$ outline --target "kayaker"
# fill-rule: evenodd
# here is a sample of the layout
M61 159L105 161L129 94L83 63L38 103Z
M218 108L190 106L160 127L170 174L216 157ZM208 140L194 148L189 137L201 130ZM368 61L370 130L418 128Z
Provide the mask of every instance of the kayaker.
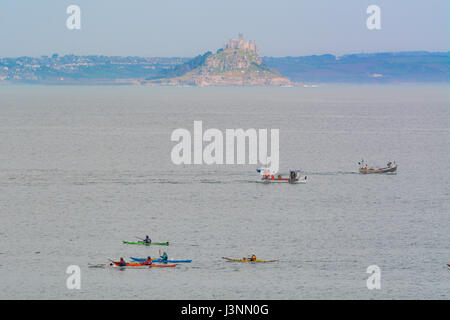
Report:
M142 262L142 264L148 265L152 265L152 260L150 256L148 256L146 261Z
M246 261L256 261L256 257L253 253L251 256L252 257L243 257L243 260Z
M163 252L163 255L160 256L162 262L167 262L168 258L168 256L166 252Z
M145 243L146 243L150 244L151 242L151 240L147 234L146 237L143 241Z
M125 262L123 257L121 257L119 262L119 266L126 266L126 262Z

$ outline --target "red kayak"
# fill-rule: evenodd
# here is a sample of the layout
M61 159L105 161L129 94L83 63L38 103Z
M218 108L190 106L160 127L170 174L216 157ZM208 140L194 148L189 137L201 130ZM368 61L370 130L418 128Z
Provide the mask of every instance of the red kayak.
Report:
M151 264L152 265L137 263L126 263L126 267L162 267L160 268L169 267L176 267L176 265L174 264L167 264L163 265ZM113 261L113 263L117 266L121 266L120 263L121 262L117 262Z

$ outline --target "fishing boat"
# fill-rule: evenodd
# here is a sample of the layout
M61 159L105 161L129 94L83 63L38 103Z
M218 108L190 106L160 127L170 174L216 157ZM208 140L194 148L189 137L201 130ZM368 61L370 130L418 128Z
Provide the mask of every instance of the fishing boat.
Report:
M273 170L265 168L257 169L257 172L261 175L261 179L257 182L266 183L280 183L299 184L306 183L307 176L301 176L301 170L290 170L288 174L281 174L273 171Z
M260 263L265 263L276 262L279 260L265 260L257 259L254 261L248 258L243 258L239 259L233 258L223 257L221 258L228 261L237 262L243 262Z
M368 167L364 160L361 160L358 164L360 165L359 170L360 173L365 174L373 174L388 173L392 173L396 172L397 168L397 165L394 160L394 162L389 161L386 166L387 167L379 167L381 168L373 167Z

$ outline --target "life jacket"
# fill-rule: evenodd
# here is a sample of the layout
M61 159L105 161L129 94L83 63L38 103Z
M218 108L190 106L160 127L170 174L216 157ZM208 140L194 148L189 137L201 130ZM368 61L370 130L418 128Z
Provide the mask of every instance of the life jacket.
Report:
M148 265L152 264L152 260L151 259L147 259L147 260L142 263Z

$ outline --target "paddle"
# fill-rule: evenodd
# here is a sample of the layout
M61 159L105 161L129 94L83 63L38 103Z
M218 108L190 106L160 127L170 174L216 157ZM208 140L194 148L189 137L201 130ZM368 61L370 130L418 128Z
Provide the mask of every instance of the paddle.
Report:
M146 240L139 237L135 236L136 238L144 242L148 245L151 244L151 239L150 242L147 243Z
M115 265L114 261L115 263L115 261L109 258L107 259L110 261ZM119 267L126 267L124 266L120 266L119 264ZM125 261L125 263L126 263L126 262Z
M167 261L165 260L163 260L163 258L161 254L161 250L159 248L159 252L160 262L167 263Z

